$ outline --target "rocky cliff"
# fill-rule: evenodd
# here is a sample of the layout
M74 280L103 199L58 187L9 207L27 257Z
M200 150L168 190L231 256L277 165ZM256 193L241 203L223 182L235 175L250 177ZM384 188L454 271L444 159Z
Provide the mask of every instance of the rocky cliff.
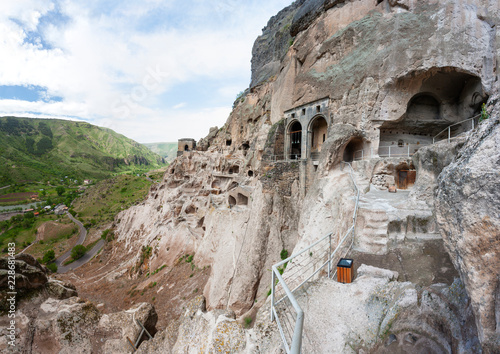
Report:
M499 19L498 3L485 1L365 1L298 1L271 19L256 42L253 51L251 88L237 102L226 124L217 132L213 131L202 151L184 154L175 161L159 186L153 188L146 202L123 213L116 233L124 248L119 253L139 257L138 245L149 245L154 249L151 267L174 263L182 254L195 253L194 260L199 267L211 266L211 275L204 289L208 309L233 309L238 317L251 314L264 303L270 280L268 271L283 250L299 249L332 230L341 235L348 227L353 192L347 175L337 169L352 149L376 156L391 141L391 135L415 145L427 145L434 135L451 124L474 116L496 91L498 50L499 44L495 26ZM435 180L464 142L460 144L426 156L423 151L415 162L419 176L411 198L415 205L426 205L425 222L433 223ZM316 143L317 161L275 162L287 158L293 148L288 136L295 118L311 135L317 116L322 116L329 131L320 147ZM388 170L366 163L358 178L384 185L402 164L413 165L411 161L397 162ZM314 137L302 134L302 157L309 157L313 151ZM421 229L436 236L436 227L427 226ZM315 104L327 97L327 105ZM136 258L132 258L127 264L132 267ZM497 104L490 99L488 105Z
M168 317L182 338L192 332L196 350L209 353L223 340L231 352L270 352L278 349L269 344L269 338L278 338L276 327L267 320L271 265L331 232L334 248L351 225L355 202L354 179L362 195L353 244L357 259L390 268L402 267L400 282L374 276L362 278L349 289L353 301L365 322L316 304L323 289L341 289L321 279L304 298L323 317L346 323L341 336L308 349L324 348L328 352L382 351L397 339L402 347L410 343L415 351L468 352L482 345L485 352L498 351L498 171L498 76L500 11L498 1L464 0L447 1L375 0L344 1L308 0L295 2L271 19L254 45L251 86L237 101L224 127L212 130L196 152L184 152L172 164L160 183L153 186L144 202L121 213L116 220L116 240L105 252L103 265L94 265L92 281L104 290L116 282L137 281L144 290L153 281L149 277L165 266L172 272L187 258L194 268L209 269L209 276L203 287L203 297L177 318ZM157 353L163 345L181 353L187 345L164 328L144 350ZM300 266L324 251L305 253L302 260L289 264L283 276L302 275ZM176 283L165 282L156 292L157 299L191 281L189 274ZM483 102L492 113L488 121L477 126L477 120L468 119L480 113ZM449 257L440 250L443 240L455 269L429 266ZM257 317L256 332L243 330L236 322L251 321ZM353 181L341 161L353 162ZM397 194L389 198L387 188L398 185ZM184 295L180 291L165 301L179 301ZM231 342L220 333L235 333ZM407 176L416 173L415 182ZM477 330L481 344L474 339Z
M500 347L500 210L499 202L500 198L500 117L497 105L488 120L484 121L475 133L471 135L457 156L456 160L446 167L439 177L436 209L438 220L447 249L466 286L467 290L470 295L475 314L478 331L485 351L496 352Z

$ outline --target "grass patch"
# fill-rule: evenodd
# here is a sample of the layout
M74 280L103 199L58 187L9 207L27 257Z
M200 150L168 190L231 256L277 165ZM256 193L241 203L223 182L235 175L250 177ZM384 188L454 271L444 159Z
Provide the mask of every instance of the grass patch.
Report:
M142 201L147 196L151 183L143 177L132 176L128 175L121 175L99 182L90 188L81 196L74 201L73 208L78 214L80 220L89 227L99 226L111 222L119 212ZM110 234L106 233L106 237Z
M246 328L250 328L251 324L253 320L251 317L245 317L244 320L245 326Z

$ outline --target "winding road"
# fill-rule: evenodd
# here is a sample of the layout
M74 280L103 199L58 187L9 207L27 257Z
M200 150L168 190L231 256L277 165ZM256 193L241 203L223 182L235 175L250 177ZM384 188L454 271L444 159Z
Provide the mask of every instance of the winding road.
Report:
M62 263L71 256L71 250L66 252L55 260L55 264L56 264L58 268L57 273L65 273L68 271L73 270L81 266L86 263L95 256L104 245L104 240L100 239L93 248L89 251L81 258L66 266ZM85 240L87 235L87 231L81 222L75 218L68 212L65 213L72 221L78 225L80 233L77 241L75 245L81 245Z

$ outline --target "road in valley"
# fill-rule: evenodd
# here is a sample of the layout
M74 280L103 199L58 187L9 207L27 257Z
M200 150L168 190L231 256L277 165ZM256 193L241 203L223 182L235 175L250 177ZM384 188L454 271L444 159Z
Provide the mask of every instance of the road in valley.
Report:
M63 264L71 255L71 250L67 251L62 255L57 258L55 262L58 268L57 273L65 273L68 271L73 270L77 268L86 263L95 256L104 245L104 240L100 239L93 248L89 251L81 258L65 266ZM87 231L81 222L75 218L68 212L65 213L72 221L78 225L79 229L79 237L75 246L83 244L85 240L87 235Z

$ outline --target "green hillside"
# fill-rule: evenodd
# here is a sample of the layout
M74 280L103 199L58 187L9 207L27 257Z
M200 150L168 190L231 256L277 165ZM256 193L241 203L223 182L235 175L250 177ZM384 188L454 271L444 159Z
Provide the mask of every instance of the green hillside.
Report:
M75 179L103 179L117 173L132 172L141 172L164 166L164 159L138 143L109 129L95 126L88 123L54 119L40 119L5 117L0 117L0 186L21 181L39 181L68 176Z
M162 142L160 143L143 143L145 144L142 144L155 153L163 157L167 162L171 162L175 159L177 155L178 143L166 142Z

